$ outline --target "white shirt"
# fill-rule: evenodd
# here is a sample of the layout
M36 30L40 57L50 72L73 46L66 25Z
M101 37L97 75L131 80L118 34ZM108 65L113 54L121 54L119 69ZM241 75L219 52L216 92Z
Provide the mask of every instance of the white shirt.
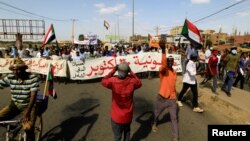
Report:
M143 50L139 50L141 51L137 52L137 54L142 54L143 52Z
M75 61L82 61L82 60L81 56L72 56L72 60Z
M196 63L191 60L190 59L186 66L186 71L183 78L183 82L185 83L192 84L196 84Z
M41 56L41 52L38 52L35 57L40 58L41 58L42 54Z
M51 55L50 58L53 60L59 60L63 58L60 56L55 55Z
M218 54L217 56L218 60L218 64L219 64L221 59L221 55Z
M43 56L48 57L50 52L50 50L46 50L46 48L43 53Z
M211 55L211 50L209 49L208 48L205 52L205 63L208 63L208 61Z
M20 58L23 58L23 50L18 50L18 54Z

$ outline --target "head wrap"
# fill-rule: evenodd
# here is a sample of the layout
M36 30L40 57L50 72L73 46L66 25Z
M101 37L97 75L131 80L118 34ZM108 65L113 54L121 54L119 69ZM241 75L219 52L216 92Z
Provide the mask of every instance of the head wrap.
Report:
M234 49L230 52L235 55L237 54L237 50Z
M171 55L167 57L167 60L174 60L173 55L172 57Z
M15 59L11 61L9 69L11 70L22 69L27 69L28 67L25 63L24 61L19 58L15 58Z
M218 51L216 50L212 50L212 54L216 56L218 55Z

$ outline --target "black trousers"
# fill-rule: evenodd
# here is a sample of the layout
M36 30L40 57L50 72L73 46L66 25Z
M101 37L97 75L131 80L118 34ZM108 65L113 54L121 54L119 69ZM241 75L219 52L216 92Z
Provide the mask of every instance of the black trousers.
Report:
M198 83L194 84L183 83L183 86L181 91L178 97L178 101L181 101L183 97L184 93L185 94L189 87L190 87L193 95L192 104L193 107L198 107L198 93L197 84Z

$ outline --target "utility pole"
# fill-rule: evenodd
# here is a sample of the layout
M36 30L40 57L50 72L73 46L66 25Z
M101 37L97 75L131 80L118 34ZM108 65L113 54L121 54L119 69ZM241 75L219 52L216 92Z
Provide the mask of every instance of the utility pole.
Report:
M132 19L132 41L134 37L134 0L133 1L133 5L132 8L133 6Z
M205 34L205 38L204 45L205 49L207 49L207 38L208 34L206 32Z
M71 40L73 46L74 43L74 22L79 20L75 19L71 19L72 23L72 27L71 32L72 30L71 36Z
M161 27L157 26L155 27L156 35L157 36L158 36L160 28Z
M117 15L117 24L118 28L117 26L118 34L118 43L120 40L119 27L119 15Z
M117 35L116 32L117 34L116 29L116 23L115 26L115 37L114 41L117 42Z

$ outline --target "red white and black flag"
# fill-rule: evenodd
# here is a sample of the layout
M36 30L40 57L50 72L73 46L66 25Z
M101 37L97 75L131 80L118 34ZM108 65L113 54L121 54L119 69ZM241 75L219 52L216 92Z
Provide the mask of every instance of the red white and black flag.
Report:
M202 39L199 31L197 27L192 23L188 20L186 19L184 23L183 28L181 34L182 35L185 37L192 43L198 47L201 47L202 45L203 40Z
M56 39L56 37L54 29L53 24L51 24L48 31L47 32L45 36L43 41L42 46L43 47L47 44L51 42L55 39Z

